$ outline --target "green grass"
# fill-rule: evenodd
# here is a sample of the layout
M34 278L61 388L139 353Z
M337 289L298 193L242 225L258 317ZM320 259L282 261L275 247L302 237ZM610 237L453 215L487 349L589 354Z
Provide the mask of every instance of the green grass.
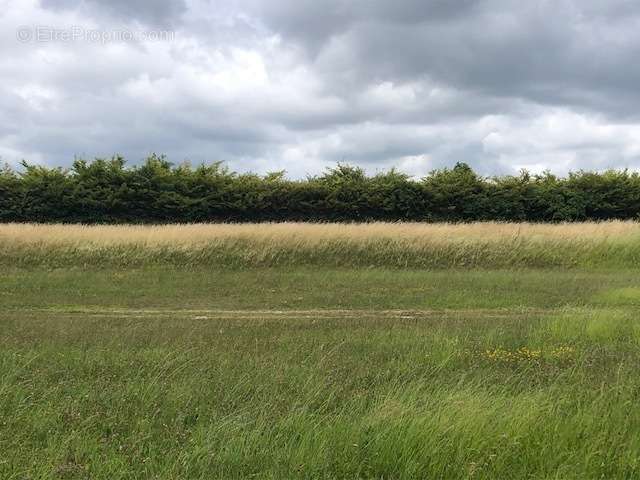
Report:
M540 479L639 478L640 470L640 331L636 314L640 299L640 278L635 271L495 270L422 271L416 270L309 268L268 269L102 268L30 269L7 267L0 276L0 479L76 479L349 478Z
M5 268L2 274L0 298L3 309L97 307L196 309L334 309L442 309L553 308L565 306L608 305L640 306L640 279L635 271L492 270L452 270L446 271L322 268L216 270L202 267L191 269L163 268L124 269L56 269L52 270Z

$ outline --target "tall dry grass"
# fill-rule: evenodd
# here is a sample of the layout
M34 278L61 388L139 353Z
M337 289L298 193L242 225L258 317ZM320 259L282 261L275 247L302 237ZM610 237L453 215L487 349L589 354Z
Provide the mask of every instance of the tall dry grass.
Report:
M640 237L640 223L628 221L609 221L603 222L548 224L521 224L492 222L461 224L391 223L380 222L359 224L311 223L212 224L130 225L107 225L103 226L46 224L0 224L0 241L4 243L86 244L101 245L125 244L162 245L199 245L213 241L232 239L246 239L259 241L300 242L315 244L330 240L370 241L374 239L400 239L420 243L459 241L501 241L522 238L534 241L571 241L588 239L592 241L614 241L636 239Z
M183 224L151 226L94 226L74 225L0 224L0 263L16 265L126 265L143 266L147 264L200 265L237 267L308 265L417 268L479 267L485 268L530 267L610 266L635 268L640 265L640 224L635 222L610 221L594 223L543 224L482 223L460 224L385 223L349 224L277 223L267 224Z

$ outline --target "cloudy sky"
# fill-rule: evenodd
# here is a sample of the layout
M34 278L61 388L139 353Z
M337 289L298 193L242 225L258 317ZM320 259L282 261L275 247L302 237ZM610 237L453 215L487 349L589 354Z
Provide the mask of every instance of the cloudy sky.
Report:
M21 160L66 167L76 157L91 158L121 153L133 164L152 152L165 153L174 163L225 160L234 170L262 172L285 169L292 178L317 173L339 161L359 165L373 173L394 166L416 176L464 160L485 175L549 169L558 174L577 169L640 168L640 3L634 0L156 0L0 0L0 158L11 165Z

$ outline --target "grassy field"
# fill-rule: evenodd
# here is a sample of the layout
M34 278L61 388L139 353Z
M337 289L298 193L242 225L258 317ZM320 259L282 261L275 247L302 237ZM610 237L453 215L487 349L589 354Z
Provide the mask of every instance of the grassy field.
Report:
M118 479L305 478L571 479L640 478L640 324L637 317L640 305L640 227L634 223L547 225L305 225L141 227L0 226L0 479Z

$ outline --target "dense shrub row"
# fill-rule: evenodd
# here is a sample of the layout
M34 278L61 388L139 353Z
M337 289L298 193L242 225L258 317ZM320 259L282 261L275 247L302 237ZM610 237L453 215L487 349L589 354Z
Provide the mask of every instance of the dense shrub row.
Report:
M640 175L626 171L579 172L562 179L551 174L533 175L524 172L517 176L482 178L463 162L450 169L437 170L419 181L394 170L368 177L360 168L339 165L322 175L301 180L289 180L280 172L261 176L253 174L235 174L219 163L192 168L187 165L174 166L163 157L153 155L140 166L127 167L121 157L90 162L77 160L69 170L24 164L19 173L7 168L0 170L0 222L26 222L143 223L223 221L355 221L378 220L445 221L499 220L510 221L565 221L640 218Z

